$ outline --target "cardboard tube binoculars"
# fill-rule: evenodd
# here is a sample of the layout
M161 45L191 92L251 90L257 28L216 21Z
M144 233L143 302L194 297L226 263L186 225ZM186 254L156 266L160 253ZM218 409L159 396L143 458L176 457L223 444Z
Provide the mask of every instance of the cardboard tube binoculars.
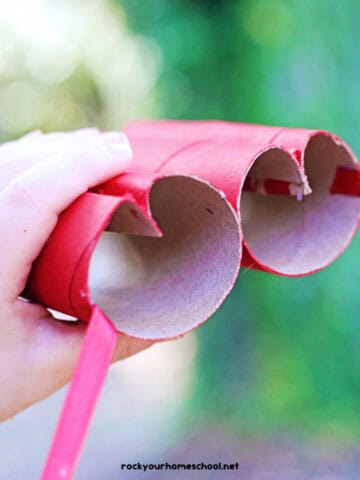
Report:
M286 276L296 276L310 274L327 266L345 249L357 231L360 212L360 170L355 156L342 140L329 132L209 121L151 121L130 124L126 131L134 151L134 161L130 171L82 195L60 217L56 227L32 269L26 289L27 298L91 323L42 478L70 478L95 400L111 358L116 332L143 339L162 340L173 338L192 330L207 319L219 306L232 288L241 265ZM81 401L75 395L89 395L91 408L79 419ZM110 261L101 254L104 248L112 253ZM93 392L89 386L89 375L94 379ZM86 368L88 377L78 374ZM70 426L76 422L77 433Z

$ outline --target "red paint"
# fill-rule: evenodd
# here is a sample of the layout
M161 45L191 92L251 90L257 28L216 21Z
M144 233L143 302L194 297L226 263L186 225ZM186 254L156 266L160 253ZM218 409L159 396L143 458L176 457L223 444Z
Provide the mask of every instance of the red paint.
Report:
M355 196L360 196L360 168L359 165L357 169L342 167L338 167L334 181L331 187L331 193L334 194L350 195Z
M84 341L82 350L78 360L57 427L55 434L41 478L42 480L71 479L94 409L112 359L117 342L117 333L112 324L99 309L94 307Z
M77 199L60 217L56 227L32 269L25 292L27 297L46 306L91 322L69 391L57 432L42 479L70 478L100 389L115 346L116 333L111 324L93 304L89 296L88 279L89 263L97 241L117 209L123 204L132 204L130 212L133 219L147 225L154 235L162 234L151 214L149 194L151 189L158 179L179 174L201 179L219 191L228 201L236 213L240 213L242 191L282 196L290 195L293 184L305 189L304 193L310 192L306 180L307 155L317 138L329 139L328 149L333 149L343 163L337 168L335 179L330 188L333 195L360 196L360 171L355 157L346 144L328 132L210 121L187 122L181 121L133 122L127 130L135 155L131 172L115 178ZM314 267L306 265L294 273L283 271L256 257L245 234L242 265L285 275L303 275L324 267L329 261L316 262ZM285 165L282 175L288 168L295 180L274 176L271 171L266 177L247 177L249 171L264 154L274 161L281 157ZM340 254L358 227L359 204L351 203L348 208L353 210L354 220L334 256ZM299 230L299 238L307 233ZM210 205L206 214L213 212ZM67 473L59 477L61 471Z

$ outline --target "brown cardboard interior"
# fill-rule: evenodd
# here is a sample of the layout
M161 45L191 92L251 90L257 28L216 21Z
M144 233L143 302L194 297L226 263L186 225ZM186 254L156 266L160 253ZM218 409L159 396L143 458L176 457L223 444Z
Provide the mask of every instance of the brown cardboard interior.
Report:
M312 137L305 150L305 170L312 193L303 197L300 201L294 196L270 195L248 192L243 192L240 201L243 235L250 251L260 262L277 272L290 275L297 275L309 273L325 266L336 258L349 243L356 230L360 206L360 197L330 194L330 190L338 165L354 167L354 160L346 148L325 134L317 134ZM259 157L248 174L253 175L255 169L263 169L265 164L271 165L271 158L265 153ZM284 167L278 162L276 166L274 162L270 177L284 179ZM290 175L286 174L288 182L293 181Z
M104 232L92 256L89 274L89 283L92 300L104 311L120 331L132 336L151 339L167 339L183 334L207 319L218 307L232 287L238 272L241 256L241 241L238 219L227 201L211 185L196 179L179 175L160 179L153 186L150 195L150 205L153 216L163 233L162 238L152 238L139 235L109 232ZM118 232L129 232L128 226L125 222L117 222Z

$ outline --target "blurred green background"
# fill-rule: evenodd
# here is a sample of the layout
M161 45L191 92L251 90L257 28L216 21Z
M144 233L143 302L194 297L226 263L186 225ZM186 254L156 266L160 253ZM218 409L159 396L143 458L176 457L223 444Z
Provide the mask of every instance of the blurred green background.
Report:
M173 118L212 118L279 125L329 129L344 137L356 151L360 148L358 131L360 107L360 58L356 47L360 32L360 5L358 1L328 1L246 0L158 1L147 2L129 0L120 3L126 12L130 29L154 41L161 54L161 70L154 86L158 103L155 115ZM360 435L360 351L359 347L360 277L356 256L360 245L358 239L345 256L327 270L310 277L296 279L280 278L243 270L234 291L214 318L198 331L199 349L196 361L197 376L188 415L206 422L214 415L240 433L289 433L318 436L331 441L350 441Z
M136 118L211 118L278 125L328 129L343 137L356 153L360 152L359 120L360 108L360 5L358 0L337 1L333 0L192 0L56 1L34 0L23 2L16 0L0 6L0 136L3 141L20 135L32 129L65 130L91 125L115 129ZM242 438L258 436L288 436L313 443L352 446L360 443L360 326L360 272L358 260L360 241L359 236L342 257L326 270L309 277L290 279L242 270L235 288L218 313L196 332L197 346L190 388L181 409L181 428L185 431L201 429L214 423Z

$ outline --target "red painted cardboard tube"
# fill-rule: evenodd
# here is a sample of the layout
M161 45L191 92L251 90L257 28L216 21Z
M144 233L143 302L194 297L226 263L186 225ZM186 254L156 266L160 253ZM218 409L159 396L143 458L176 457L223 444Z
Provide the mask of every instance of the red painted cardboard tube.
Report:
M345 249L358 229L360 210L359 164L349 148L342 140L328 132L209 121L161 121L133 123L126 130L134 151L134 163L130 172L115 178L78 198L60 217L56 227L32 269L25 291L27 298L91 323L42 479L66 478L70 478L102 383L111 358L117 331L138 338L164 340L182 335L201 324L216 310L232 288L241 265L287 276L305 275L325 267ZM73 434L68 424L76 415L80 395L87 400L87 408L80 417ZM114 249L115 254L110 267L101 262L101 247ZM97 369L91 370L89 359L97 349L101 353ZM87 383L85 369L92 380Z

